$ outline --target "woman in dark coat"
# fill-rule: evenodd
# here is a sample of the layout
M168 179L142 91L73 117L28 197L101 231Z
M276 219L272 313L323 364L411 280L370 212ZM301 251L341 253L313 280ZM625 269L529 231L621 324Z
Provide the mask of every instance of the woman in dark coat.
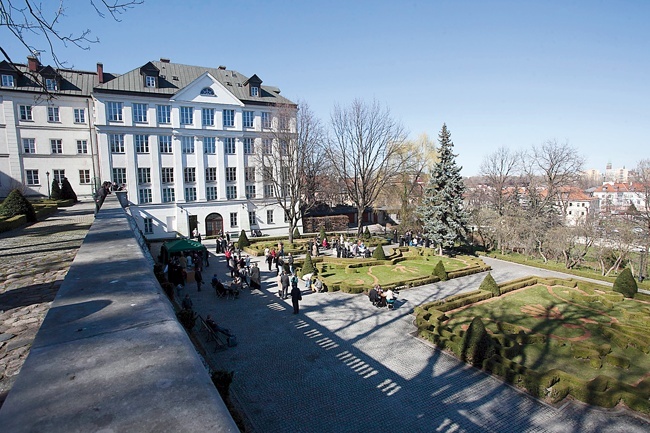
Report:
M299 301L303 299L302 298L300 289L296 286L294 286L291 292L291 296L293 307L293 314L298 314L299 312Z

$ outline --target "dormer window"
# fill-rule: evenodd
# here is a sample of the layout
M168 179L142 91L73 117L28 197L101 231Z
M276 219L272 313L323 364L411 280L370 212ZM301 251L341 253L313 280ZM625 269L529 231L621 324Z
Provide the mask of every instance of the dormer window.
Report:
M4 75L4 73L1 77L1 83L2 87L15 87L15 83L14 76L12 75Z
M253 86L250 87L250 92L252 97L256 97L259 96L259 87Z
M205 96L215 96L214 90L213 89L209 87L205 87L200 91L200 95Z
M145 87L152 88L156 88L156 77L147 75L146 77L145 75Z
M57 90L57 83L55 79L53 78L46 78L45 81L45 86L48 91L52 91Z

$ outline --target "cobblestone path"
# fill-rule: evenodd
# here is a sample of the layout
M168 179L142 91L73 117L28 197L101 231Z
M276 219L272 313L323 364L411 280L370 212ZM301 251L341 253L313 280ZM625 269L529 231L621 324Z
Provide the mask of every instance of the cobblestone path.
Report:
M0 234L0 407L4 401L29 352L33 340L94 218L94 204L90 201L86 203L78 203L72 207L60 209L45 220L29 226Z

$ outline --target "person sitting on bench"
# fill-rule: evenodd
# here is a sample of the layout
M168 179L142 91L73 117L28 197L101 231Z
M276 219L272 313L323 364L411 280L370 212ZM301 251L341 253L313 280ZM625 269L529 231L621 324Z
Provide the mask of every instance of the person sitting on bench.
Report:
M218 332L223 334L229 337L233 335L228 329L220 327L212 318L210 314L206 317L205 323L215 332Z

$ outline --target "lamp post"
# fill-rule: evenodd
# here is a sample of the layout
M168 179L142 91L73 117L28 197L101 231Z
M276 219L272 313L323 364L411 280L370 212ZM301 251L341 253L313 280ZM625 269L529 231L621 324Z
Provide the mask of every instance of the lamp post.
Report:
M48 194L48 199L51 199L50 182L49 178L50 174L49 171L46 171L47 180Z

